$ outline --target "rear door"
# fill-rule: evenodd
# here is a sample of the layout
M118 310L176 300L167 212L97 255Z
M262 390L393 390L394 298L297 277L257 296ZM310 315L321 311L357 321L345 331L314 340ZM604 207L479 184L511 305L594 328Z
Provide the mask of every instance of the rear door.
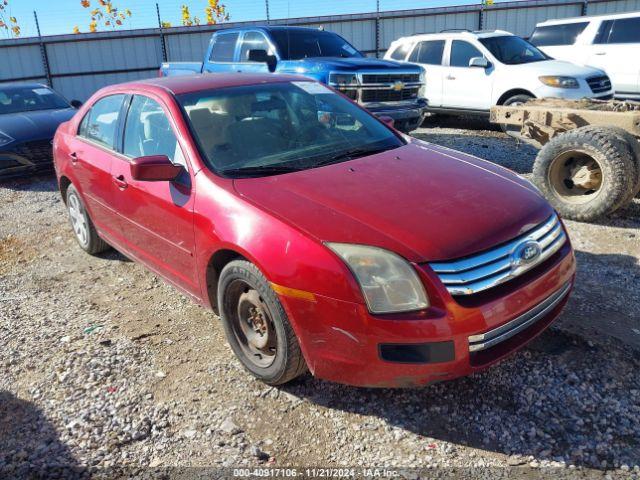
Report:
M466 40L451 40L448 58L448 66L444 68L444 77L442 91L443 99L442 103L444 107L478 110L487 110L491 107L492 89L492 76L493 68L469 67L470 60L475 57L486 57L481 50Z
M443 38L442 40L435 40L421 41L416 44L408 58L409 62L418 64L424 68L426 81L424 96L428 101L430 105L440 107L443 103L443 85L445 73L448 68L443 65L444 55L444 51L446 42Z
M266 36L261 31L247 31L243 33L240 43L237 70L238 72L253 73L268 73L268 68L265 62L251 62L249 59L249 54L250 50L265 50L269 55L274 55L275 53Z
M97 229L110 239L119 236L119 223L113 207L113 199L114 187L111 177L112 162L114 158L117 128L126 95L120 94L104 97L96 101L81 121L76 137L71 140L70 154L76 185L82 195L91 218Z
M177 135L173 120L161 99L135 94L130 103L119 148L121 153L113 161L112 174L118 185L114 194L114 205L119 216L122 235L126 250L148 266L188 292L199 297L199 284L196 273L193 222L193 206L195 195L192 179L192 172ZM166 155L173 163L184 166L184 172L174 181L139 181L132 178L130 168L131 159L151 155Z
M236 72L238 67L237 62L236 51L238 44L239 32L231 32L225 33L221 32L215 34L212 38L209 50L209 57L205 60L204 71L214 73Z
M638 95L640 91L639 79L640 75L640 14L639 16L603 21L594 40L590 57L586 63L591 66L597 67L605 70L611 79L616 95Z

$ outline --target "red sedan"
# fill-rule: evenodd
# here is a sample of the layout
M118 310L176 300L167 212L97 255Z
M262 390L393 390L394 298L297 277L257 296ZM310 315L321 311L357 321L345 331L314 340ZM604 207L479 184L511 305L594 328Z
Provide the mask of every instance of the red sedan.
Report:
M199 303L219 313L232 349L249 372L269 384L282 384L306 371L328 380L362 386L414 386L449 379L480 370L526 344L554 320L566 302L574 280L575 260L565 228L551 207L528 181L489 162L403 135L331 89L308 79L278 75L236 75L165 78L113 86L97 92L70 121L60 127L54 141L55 163L60 186L78 242L90 254L100 253L111 245L158 274Z

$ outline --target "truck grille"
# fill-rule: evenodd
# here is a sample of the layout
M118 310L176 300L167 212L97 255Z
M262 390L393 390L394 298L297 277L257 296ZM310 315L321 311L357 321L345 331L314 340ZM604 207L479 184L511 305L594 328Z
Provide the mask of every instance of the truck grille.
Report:
M497 345L505 341L521 332L547 316L566 296L572 284L568 283L543 301L528 311L514 319L496 328L482 334L473 335L468 337L470 352L475 352L487 349Z
M599 76L595 77L591 77L586 80L592 92L595 94L606 92L610 90L612 86L610 80L608 76Z
M420 74L415 72L368 72L351 74L347 74L339 72L334 72L329 77L330 85L337 89L352 99L361 103L396 102L416 100L419 95L419 91L423 84L421 83ZM332 77L345 76L352 76L351 82L345 84L332 81Z
M363 102L389 102L409 100L416 99L418 96L419 87L414 88L406 88L400 91L388 90L363 90L361 98Z
M53 154L51 140L45 140L27 142L17 146L14 151L18 155L24 158L34 164L38 164L53 163Z
M566 236L556 214L553 214L548 220L531 231L507 243L490 250L468 257L454 261L429 263L429 265L439 277L451 295L471 295L499 285L522 274L540 264L550 257L562 247L566 240Z
M391 73L389 74L362 74L362 82L364 85L369 84L388 84L397 82L410 83L420 83L420 75L416 73Z

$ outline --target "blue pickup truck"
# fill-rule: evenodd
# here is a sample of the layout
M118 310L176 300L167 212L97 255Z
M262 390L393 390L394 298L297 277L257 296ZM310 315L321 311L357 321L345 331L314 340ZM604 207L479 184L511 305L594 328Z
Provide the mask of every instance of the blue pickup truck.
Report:
M160 76L183 75L187 74L240 72L245 73L263 73L267 72L303 75L332 86L376 115L393 117L395 127L404 132L410 132L419 127L424 117L427 101L421 95L424 83L423 72L419 66L366 57L340 36L332 32L312 28L279 26L253 26L220 30L213 34L203 63L178 62L161 64Z

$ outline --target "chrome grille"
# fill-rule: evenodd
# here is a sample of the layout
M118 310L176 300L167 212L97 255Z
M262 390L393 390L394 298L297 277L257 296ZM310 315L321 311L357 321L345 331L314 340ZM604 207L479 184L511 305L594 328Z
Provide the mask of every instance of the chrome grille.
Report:
M612 88L611 82L608 76L599 76L595 77L591 77L586 80L592 92L596 94L608 91Z
M490 348L510 338L541 320L559 304L566 297L572 284L568 283L533 308L516 318L496 328L482 334L474 335L468 337L469 345L469 351L473 352Z
M420 73L412 72L405 72L370 71L351 74L347 72L332 72L329 76L329 84L360 104L410 101L414 101L418 98L420 89L423 85ZM350 83L341 83L337 81L336 76L350 76Z
M567 239L559 220L555 214L546 221L526 234L524 234L505 244L495 248L472 256L457 260L445 262L435 262L429 264L452 295L471 295L494 287L520 275L540 264L560 249ZM520 256L524 247L530 246L539 252L534 258L526 259Z
M419 87L414 88L405 88L399 91L389 90L363 90L362 95L362 102L387 102L409 100L416 99L418 96Z
M369 84L384 84L398 82L409 83L413 82L415 83L420 82L420 75L417 73L382 73L378 74L362 74L362 82L364 85Z

